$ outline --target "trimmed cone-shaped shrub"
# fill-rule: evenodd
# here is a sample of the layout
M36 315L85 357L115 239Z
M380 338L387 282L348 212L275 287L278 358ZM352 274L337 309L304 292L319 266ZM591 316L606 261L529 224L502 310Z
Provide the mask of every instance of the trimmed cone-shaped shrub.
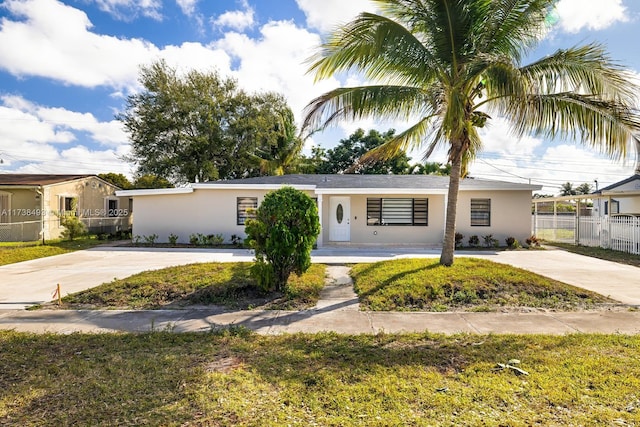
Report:
M246 243L255 250L256 262L252 272L260 287L265 291L285 291L289 275L294 272L300 275L306 271L311 265L311 250L320 231L318 212L315 201L304 193L291 187L284 187L267 194L256 212L255 219L248 220L245 227L245 231L247 235Z

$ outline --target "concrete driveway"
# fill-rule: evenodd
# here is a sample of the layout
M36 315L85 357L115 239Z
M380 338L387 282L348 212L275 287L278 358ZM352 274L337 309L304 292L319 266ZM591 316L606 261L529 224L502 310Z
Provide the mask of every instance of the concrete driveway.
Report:
M30 305L51 301L57 284L61 286L63 296L99 285L117 278L123 278L142 271L198 262L225 262L250 261L254 258L249 250L177 249L113 247L97 247L91 249L4 266L0 266L0 309L22 309ZM599 260L552 249L541 251L461 252L457 256L473 256L521 267L552 278L606 295L625 304L640 305L640 268ZM438 258L440 249L392 248L363 248L341 247L316 249L312 254L313 262L333 264L372 262L389 259L415 257Z

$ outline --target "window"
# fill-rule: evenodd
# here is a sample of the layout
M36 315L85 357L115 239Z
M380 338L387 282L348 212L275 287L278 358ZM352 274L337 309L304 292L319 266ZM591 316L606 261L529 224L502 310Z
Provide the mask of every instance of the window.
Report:
M618 214L619 212L619 201L614 199L611 199L611 214ZM608 201L604 201L604 210L605 210L604 214L607 215L609 214L609 210Z
M257 198L253 197L237 197L237 225L244 225L247 219L251 219L255 218L255 209L257 209Z
M471 199L471 226L491 226L491 199Z
M367 224L372 226L379 225L421 226L428 226L428 199L398 198L367 198Z
M107 202L107 216L110 217L117 217L119 213L118 210L118 200L116 199L108 199Z
M77 198L73 197L63 196L59 196L59 221L61 225L62 218L66 216L78 216L77 210L78 202Z

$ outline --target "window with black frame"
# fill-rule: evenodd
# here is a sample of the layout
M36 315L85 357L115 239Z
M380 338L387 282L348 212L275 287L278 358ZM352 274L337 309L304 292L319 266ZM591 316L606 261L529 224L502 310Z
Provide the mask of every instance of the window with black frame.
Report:
M419 199L413 198L367 198L367 226L428 226L428 199L424 198Z

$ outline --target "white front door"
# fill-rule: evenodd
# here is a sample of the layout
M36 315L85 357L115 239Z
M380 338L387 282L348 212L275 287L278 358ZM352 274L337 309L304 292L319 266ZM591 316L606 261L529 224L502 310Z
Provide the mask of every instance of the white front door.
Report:
M346 242L350 241L350 197L331 197L330 202L330 240L335 241Z

